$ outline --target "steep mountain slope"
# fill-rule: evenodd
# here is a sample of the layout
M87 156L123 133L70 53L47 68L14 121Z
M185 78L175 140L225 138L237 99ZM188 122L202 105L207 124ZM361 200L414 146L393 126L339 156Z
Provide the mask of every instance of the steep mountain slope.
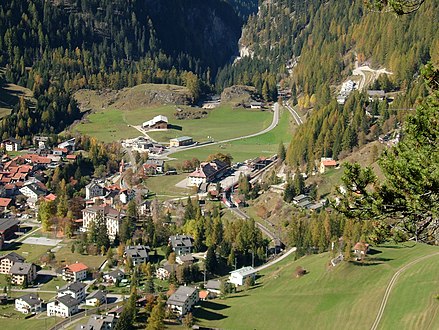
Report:
M118 89L147 82L192 85L197 92L201 89L200 79L208 83L218 67L225 64L238 51L237 44L243 22L230 4L221 0L160 0L79 0L47 1L41 0L19 1L7 0L0 3L0 66L5 67L5 81L27 87L33 91L37 100L36 110L30 111L23 105L21 111L17 109L0 123L0 135L4 137L11 136L26 137L23 142L30 141L30 135L36 133L57 133L80 116L75 102L71 99L71 93L80 88L102 89L107 88Z
M315 108L308 120L296 133L289 148L288 158L289 164L313 167L315 161L324 156L336 158L347 154L353 149L377 138L380 134L396 129L408 111L393 110L414 108L417 97L425 95L425 87L417 79L421 65L429 61L439 64L439 26L436 18L439 12L438 2L425 2L416 13L402 17L389 14L366 11L361 1L338 0L320 1L304 1L295 0L283 1L263 1L257 16L251 17L245 27L240 43L242 59L233 65L228 65L218 73L217 89L233 84L251 84L264 95L264 90L276 90L275 82L281 82L283 86L292 87L292 101L295 105L298 100L304 111ZM334 95L338 85L351 73L355 63L365 63L375 67L385 67L394 74L389 76L393 90L401 91L400 96L395 98L392 106L377 102L370 102L365 96L353 94L343 107L335 102ZM276 98L267 93L270 99Z

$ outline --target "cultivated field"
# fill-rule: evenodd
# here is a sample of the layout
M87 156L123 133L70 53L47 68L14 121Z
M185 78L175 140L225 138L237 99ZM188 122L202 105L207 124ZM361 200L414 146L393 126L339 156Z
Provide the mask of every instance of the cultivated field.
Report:
M409 243L405 245L386 245L374 248L374 254L370 256L370 260L364 264L344 263L335 268L328 268L330 257L328 253L309 256L295 261L293 256L261 272L261 277L257 281L257 287L222 300L215 300L203 303L204 308L195 312L199 325L231 329L285 329L287 324L287 329L369 329L374 321L387 285L394 273L402 266L422 256L439 252L438 247ZM437 329L439 325L439 301L435 298L439 292L438 288L439 254L410 267L401 277L392 292L379 329ZM293 273L298 265L305 268L309 273L301 278L296 278Z

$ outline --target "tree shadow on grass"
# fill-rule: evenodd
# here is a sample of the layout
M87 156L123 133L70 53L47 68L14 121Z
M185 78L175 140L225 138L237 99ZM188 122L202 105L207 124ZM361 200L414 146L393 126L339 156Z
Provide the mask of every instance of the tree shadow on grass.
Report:
M374 258L368 259L361 261L355 261L357 260L350 261L350 263L356 266L374 266L382 264L389 261L394 260L390 258L383 258L377 257L379 258Z
M372 248L370 248L367 253L368 255L372 255L381 254L382 252L378 250L376 250Z
M203 308L196 308L195 310L194 308L193 316L197 319L201 319L211 321L216 321L221 320L226 318L228 317L222 314L207 310L206 310Z
M204 309L205 308L213 310L223 310L229 308L230 308L230 306L211 301L203 301L201 305Z

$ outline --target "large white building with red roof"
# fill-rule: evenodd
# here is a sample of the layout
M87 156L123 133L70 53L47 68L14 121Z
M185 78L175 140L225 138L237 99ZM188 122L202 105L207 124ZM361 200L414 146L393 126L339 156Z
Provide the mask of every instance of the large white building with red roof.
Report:
M85 264L81 263L74 263L63 268L62 272L62 276L64 280L73 282L80 281L86 279L88 267Z

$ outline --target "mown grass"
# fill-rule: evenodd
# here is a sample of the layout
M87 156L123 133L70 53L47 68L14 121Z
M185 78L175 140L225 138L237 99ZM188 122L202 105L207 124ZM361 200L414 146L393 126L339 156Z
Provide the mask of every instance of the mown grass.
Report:
M169 117L170 123L181 127L181 130L170 130L163 132L151 132L150 135L155 139L162 142L169 142L169 139L187 135L193 137L195 141L203 142L212 139L218 141L246 135L257 132L269 126L272 120L272 111L267 111L253 110L241 108L234 108L230 105L223 105L212 110L208 110L208 116L200 119L175 120L172 113Z
M92 91L81 91L76 94L77 99L92 111L85 120L72 128L75 131L92 136L105 141L114 141L126 138L131 138L142 134L130 126L138 126L157 115L164 115L168 117L170 123L174 128L164 132L151 132L151 136L155 139L162 142L169 142L170 138L186 135L193 136L195 140L204 141L210 136L217 140L242 135L240 131L247 132L254 132L269 125L271 116L268 111L257 111L245 109L234 109L229 105L225 105L213 110L205 110L208 114L205 118L197 119L178 120L174 117L178 107L190 112L195 109L191 107L171 104L163 105L146 105L145 95L146 91L165 89L169 87L161 85L143 84L130 89L123 90L119 93L99 94ZM180 86L168 86L176 93L186 94L185 88Z
M84 255L74 252L73 254L71 251L71 246L72 242L68 243L55 253L56 261L64 265L67 264L71 264L77 262L83 263L89 267L89 269L96 269L100 267L106 258L105 256L97 255L96 256L92 255Z
M14 252L20 255L26 259L26 262L31 262L38 263L39 258L49 250L54 247L49 246L29 244L18 243L14 245L2 250L2 253L5 254L9 252Z
M294 261L294 255L261 272L261 277L257 281L257 287L246 292L242 292L224 300L215 300L201 305L205 306L194 313L200 325L230 329L369 329L375 318L387 285L393 274L403 265L422 256L439 251L438 247L409 243L405 245L387 245L375 248L375 252L365 264L343 263L335 268L328 268L330 257L328 253L310 256ZM412 273L418 266L413 266L407 274L408 278L396 286L406 290L399 293L398 288L390 295L395 303L390 303L384 314L389 320L382 320L381 329L413 328L420 329L437 328L438 316L439 302L433 301L432 297L438 290L437 266L422 269L426 271L423 275ZM391 323L401 316L399 301L407 301L405 310L411 313L404 313L405 319L399 328ZM295 268L300 265L309 273L301 278L294 277ZM416 311L422 312L428 308L429 317L421 317ZM426 267L438 258L421 263ZM418 291L418 283L422 283L426 287ZM420 305L412 308L410 304Z
M242 161L260 156L271 156L277 153L280 141L286 144L291 140L292 124L291 117L287 111L282 111L278 126L269 132L255 137L234 141L227 143L189 150L176 153L170 156L179 160L170 162L170 164L175 164L187 159L197 158L204 161L208 156L219 152L232 155L234 161Z

